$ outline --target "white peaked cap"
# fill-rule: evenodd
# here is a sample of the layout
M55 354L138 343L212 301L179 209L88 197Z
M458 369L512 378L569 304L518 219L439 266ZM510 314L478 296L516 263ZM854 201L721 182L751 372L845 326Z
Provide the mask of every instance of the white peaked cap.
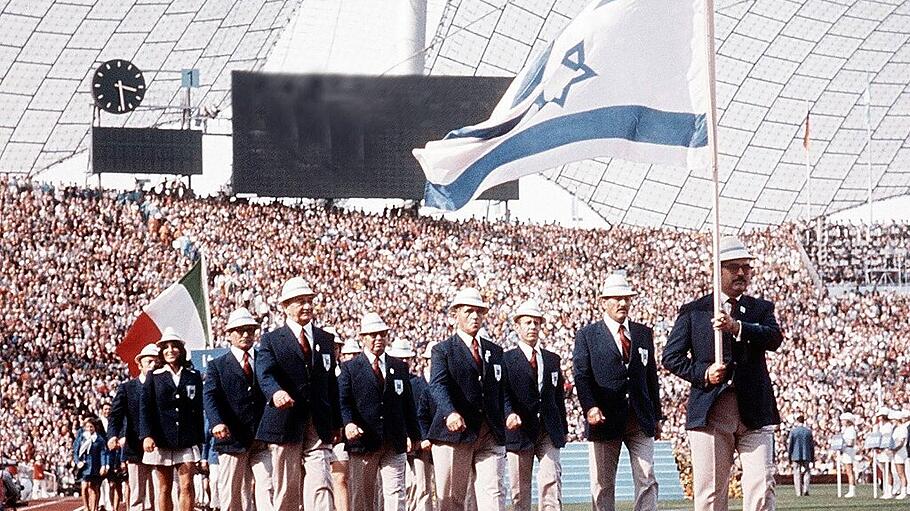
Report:
M367 334L380 332L390 330L387 325L377 313L373 312L368 312L361 318L360 334Z
M404 339L399 338L394 340L386 351L388 355L398 358L407 358L414 357L416 353L415 353L410 342Z
M638 294L629 285L624 275L617 273L609 275L601 288L599 296L601 298L618 297L628 297L635 296Z
M732 260L741 259L754 259L739 238L732 236L726 236L721 238L719 245L719 259L721 263Z
M143 347L141 351L136 355L135 360L138 363L141 358L148 357L159 357L159 349L156 344L150 343Z
M281 294L278 301L282 304L290 299L302 296L315 296L316 294L307 282L301 277L294 277L290 279L283 285Z
M479 291L475 288L468 287L470 288L463 288L458 291L450 304L450 309L460 305L465 305L478 307L486 309L489 309L489 305L483 300Z
M526 316L535 317L543 319L544 315L536 300L528 300L519 305L519 306L514 312L512 316L512 321L517 321L519 317Z
M259 324L252 315L249 310L243 307L240 307L231 312L229 316L226 329L229 331L239 328L250 327L259 327Z
M180 344L185 346L185 342L183 338L179 335L175 329L171 327L166 327L160 339L156 341L156 345L161 344L168 342L179 342Z

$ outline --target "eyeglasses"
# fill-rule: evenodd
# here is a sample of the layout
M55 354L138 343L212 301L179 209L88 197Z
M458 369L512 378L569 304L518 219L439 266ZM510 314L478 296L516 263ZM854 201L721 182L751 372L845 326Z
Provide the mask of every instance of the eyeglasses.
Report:
M741 264L724 264L720 267L725 270L735 274L741 271L747 273L751 271L752 269L751 265L747 263Z

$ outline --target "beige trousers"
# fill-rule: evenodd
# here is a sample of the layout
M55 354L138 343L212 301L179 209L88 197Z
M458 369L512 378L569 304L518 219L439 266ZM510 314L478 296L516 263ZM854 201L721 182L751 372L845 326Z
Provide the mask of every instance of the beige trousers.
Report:
M434 444L432 448L439 511L463 511L466 507L466 497L469 491L468 485L473 471L474 475L474 490L478 509L484 511L505 511L502 483L502 478L505 468L505 450L503 446L498 445L488 426L484 423L481 427L477 440L469 444Z
M615 511L615 483L622 444L625 444L629 453L635 492L635 497L633 507L634 511L652 511L657 509L658 485L653 468L654 439L642 432L636 418L631 414L622 438L609 441L597 441L589 443L589 468L591 476L592 508L597 511Z
M333 457L330 445L324 444L319 437L311 421L308 421L304 439L301 443L274 444L270 446L273 469L273 508L280 511L300 511L301 502L305 511L334 511L334 498L330 464ZM301 470L301 460L304 466Z
M547 432L541 431L534 448L526 451L507 453L508 468L511 485L511 502L513 511L530 511L532 500L531 490L532 486L532 472L535 456L539 462L538 479L539 503L538 508L542 511L555 511L561 509L561 473L560 450L554 447Z
M256 511L272 511L272 463L270 450L267 445L257 441L246 452L235 454L219 454L218 459L217 482L219 503L221 511L248 511L250 507L248 500L250 494L254 496ZM212 478L210 484L216 479Z
M381 485L383 507L384 511L405 511L406 502L405 489L405 475L407 464L407 458L405 453L395 453L390 447L385 447L379 450L368 453L349 453L350 458L348 466L350 499L352 511L366 511L374 509L378 498L377 485Z
M728 489L731 469L734 459L734 451L738 452L743 470L742 485L744 496L743 511L763 511L776 509L775 478L776 469L773 459L773 426L750 430L742 423L739 415L736 397L734 391L725 391L718 397L709 414L707 427L688 431L692 455L695 511L726 511L728 507Z
M145 505L147 498L153 503L155 495L152 476L152 467L141 463L128 462L127 466L129 493L129 500L127 504L128 511L142 511L145 509L154 508L154 505L147 507Z
M410 468L408 475L407 494L407 511L433 511L432 491L433 485L433 466L431 452L422 450L419 453L409 460Z

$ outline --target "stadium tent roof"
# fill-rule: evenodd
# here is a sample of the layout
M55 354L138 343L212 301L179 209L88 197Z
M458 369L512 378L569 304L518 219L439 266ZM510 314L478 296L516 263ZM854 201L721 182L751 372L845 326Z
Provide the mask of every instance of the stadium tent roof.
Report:
M14 0L0 3L0 172L35 173L86 148L92 117L92 101L89 91L93 70L101 63L114 58L129 59L143 71L148 89L141 109L125 115L103 115L104 126L150 127L180 121L185 94L181 89L181 69L199 68L201 86L193 91L193 106L228 107L231 70L259 69L301 0L71 0Z
M812 215L829 214L858 205L866 201L868 181L864 90L871 79L872 170L875 200L908 193L910 174L910 2L899 0L860 1L848 0L811 0L804 2L781 0L717 0L715 23L722 224L727 231L759 227L804 217L807 196L803 130L807 102L811 105ZM588 0L448 0L438 29L439 41L428 56L427 64L430 74L483 75L514 75L528 59L540 52L586 4ZM710 172L648 165L605 159L574 163L546 172L547 177L582 199L609 222L700 229L710 224L711 190Z

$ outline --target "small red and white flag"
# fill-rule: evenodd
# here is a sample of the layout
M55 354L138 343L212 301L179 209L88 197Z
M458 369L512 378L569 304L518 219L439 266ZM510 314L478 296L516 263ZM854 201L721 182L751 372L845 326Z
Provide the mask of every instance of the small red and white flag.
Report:
M166 289L147 305L128 330L125 336L116 349L116 353L129 367L130 375L137 376L139 371L134 359L145 345L156 342L165 328L171 327L185 340L188 353L195 349L203 349L210 343L210 312L207 291L207 279L204 261L201 257L186 275Z

